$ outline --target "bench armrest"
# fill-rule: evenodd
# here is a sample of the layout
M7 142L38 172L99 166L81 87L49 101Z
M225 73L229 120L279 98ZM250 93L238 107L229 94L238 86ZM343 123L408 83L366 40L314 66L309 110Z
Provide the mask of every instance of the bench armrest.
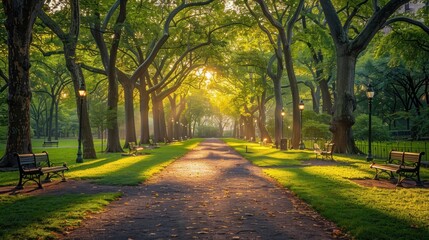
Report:
M51 167L58 166L62 165L63 167L67 167L67 166L66 162L59 163L57 162L50 162L50 165Z

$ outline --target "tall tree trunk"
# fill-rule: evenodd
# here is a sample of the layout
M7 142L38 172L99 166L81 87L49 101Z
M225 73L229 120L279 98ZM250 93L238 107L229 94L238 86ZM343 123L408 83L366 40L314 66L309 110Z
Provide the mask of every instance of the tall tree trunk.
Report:
M149 94L146 90L144 86L139 86L140 106L140 112L141 126L140 139L140 143L144 144L148 144L149 142L150 137L149 120ZM154 141L158 141L156 140L154 139Z
M163 100L159 100L159 108L158 112L159 118L159 126L160 136L164 137L162 138L167 138L167 132L166 127L167 129L166 122L166 121L164 109L164 105Z
M337 81L337 99L335 103L332 123L330 129L333 134L333 140L336 144L336 151L343 153L355 153L359 151L355 144L351 127L356 122L353 113L356 107L356 102L354 94L354 84L355 72L356 56L349 54L345 54L347 47L345 44L342 48L337 48L337 78L343 81Z
M160 113L159 115L160 110L160 106L159 102L154 95L154 93L151 94L152 104L153 119L154 137L155 141L158 142L165 141L164 136L161 135L160 126Z
M266 88L264 88L264 90L262 94L259 106L259 117L257 121L259 131L260 131L261 140L267 139L266 142L268 143L272 143L272 140L266 128L266 105L265 107L266 101ZM266 80L264 77L264 84L266 84Z
M297 150L299 147L301 131L301 122L299 106L300 99L299 96L299 92L296 77L294 70L290 48L289 46L284 46L283 50L284 52L285 61L286 69L289 80L292 97L293 120L292 143L292 147Z
M13 153L32 153L30 117L30 108L31 94L29 74L30 65L29 54L33 27L37 13L41 8L43 4L43 0L3 0L3 7L6 18L5 25L8 36L7 40L8 44L8 73L9 77L8 98L8 132L6 150L5 154L0 163L0 166L17 166L17 159L13 158Z
M108 134L107 145L106 152L122 152L123 150L120 144L119 128L117 115L118 113L118 102L119 98L118 87L118 72L116 68L116 63L120 39L121 39L122 27L119 27L125 22L126 16L126 10L127 0L119 0L120 4L119 13L116 20L111 48L110 49L110 56L108 60L107 70L108 82L109 83L108 90L107 108L109 112L109 122L107 134Z
M324 78L319 81L319 87L321 92L322 98L322 112L329 114L332 114L332 100L328 85L328 80Z
M129 142L137 143L136 134L135 126L134 109L134 104L133 106L134 100L134 96L133 96L135 84L131 81L129 79L126 75L119 71L118 72L118 76L120 79L119 81L122 85L124 91L125 119L125 141L124 148L128 148L129 146Z
M54 115L55 101L55 96L53 95L51 95L51 101L49 109L49 116L47 125L48 129L47 134L48 134L47 139L47 141L51 141L52 139L53 127L52 129Z

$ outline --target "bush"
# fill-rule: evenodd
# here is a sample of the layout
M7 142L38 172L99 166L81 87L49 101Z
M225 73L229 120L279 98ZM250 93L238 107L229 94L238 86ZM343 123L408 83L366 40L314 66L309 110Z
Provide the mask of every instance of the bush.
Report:
M331 137L331 133L329 130L329 125L324 123L319 122L314 120L303 121L303 137L308 138L326 139L330 139Z
M311 120L328 125L330 125L331 120L331 116L330 115L325 113L319 114L318 114L311 110L307 111L303 111L303 116L302 116L304 124L307 120Z
M383 123L381 119L375 116L372 116L372 140L377 141L379 141L390 140L389 131L388 125ZM356 117L356 121L352 128L354 136L355 139L360 140L367 140L368 138L368 120L369 116L366 114L362 114Z

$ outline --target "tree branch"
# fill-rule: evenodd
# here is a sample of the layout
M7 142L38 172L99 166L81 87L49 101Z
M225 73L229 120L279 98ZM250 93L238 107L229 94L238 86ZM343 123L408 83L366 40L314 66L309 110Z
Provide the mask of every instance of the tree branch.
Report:
M405 22L416 26L419 27L425 32L429 35L429 27L427 26L423 23L419 21L406 17L394 17L396 18L392 18L388 20L387 20L384 26L386 26L391 24L395 22Z

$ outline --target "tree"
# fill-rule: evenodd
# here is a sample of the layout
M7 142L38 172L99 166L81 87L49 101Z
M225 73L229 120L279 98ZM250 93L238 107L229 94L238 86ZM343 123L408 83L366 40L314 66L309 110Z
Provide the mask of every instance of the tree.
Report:
M297 4L294 0L287 6L283 5L279 7L283 8L280 12L276 11L278 6L273 6L274 10L270 11L265 1L262 0L255 1L259 4L264 15L271 25L275 27L278 32L278 39L280 40L283 57L290 86L292 96L293 122L292 147L296 149L299 147L300 137L300 122L301 122L299 109L298 107L300 99L299 94L296 76L295 73L293 63L291 47L292 43L292 35L294 24L295 24L304 5L304 0L300 0ZM280 116L281 110L277 106L275 112L276 116ZM290 15L286 14L289 12Z
M8 60L9 64L8 73L9 78L8 91L9 94L8 99L8 136L5 155L3 157L0 166L13 166L17 164L17 160L13 157L13 153L32 153L30 117L30 109L31 93L29 76L30 62L30 45L32 38L32 30L38 12L41 8L43 4L43 0L3 0L3 6L6 17L5 25L8 35Z
M336 85L337 97L334 106L334 111L331 126L331 130L333 133L333 141L336 145L336 151L343 153L355 153L359 152L355 144L352 131L352 127L355 121L353 114L356 106L356 102L354 93L355 73L356 61L360 53L362 53L379 30L383 29L386 25L398 21L404 21L404 18L390 18L399 8L410 0L393 0L387 1L385 5L380 8L379 1L363 1L359 2L353 1L347 1L345 7L341 7L338 12L331 0L320 0L321 5L323 10L332 36L336 51L337 74ZM365 12L364 9L371 9L366 6L372 3L372 13ZM355 20L362 19L364 14L366 22ZM411 21L414 25L417 21Z
M101 26L100 12L96 9L94 14L97 19L91 28L91 33L99 49L102 63L108 79L108 89L107 110L109 113L109 117L108 122L110 123L107 128L108 138L106 152L123 152L122 148L120 144L118 122L118 101L119 97L118 92L118 84L117 80L118 76L118 72L116 66L119 45L122 33L123 24L126 18L126 12L127 0L119 0L114 3ZM112 15L119 5L119 12L116 21L113 25L113 35L111 45L108 52L104 36L105 31Z
M70 0L70 25L68 33L64 32L58 23L53 20L45 11L38 11L38 16L42 21L61 41L63 45L63 52L67 68L70 74L73 84L76 101L77 110L77 114L82 120L82 127L83 158L89 159L96 158L96 154L93 142L92 134L89 119L87 99L85 97L82 104L80 104L80 99L78 91L82 83L85 87L85 81L80 64L78 64L76 50L79 36L80 24L80 9L78 0ZM80 111L81 106L83 111ZM45 54L49 56L51 54ZM82 116L79 115L82 112Z

